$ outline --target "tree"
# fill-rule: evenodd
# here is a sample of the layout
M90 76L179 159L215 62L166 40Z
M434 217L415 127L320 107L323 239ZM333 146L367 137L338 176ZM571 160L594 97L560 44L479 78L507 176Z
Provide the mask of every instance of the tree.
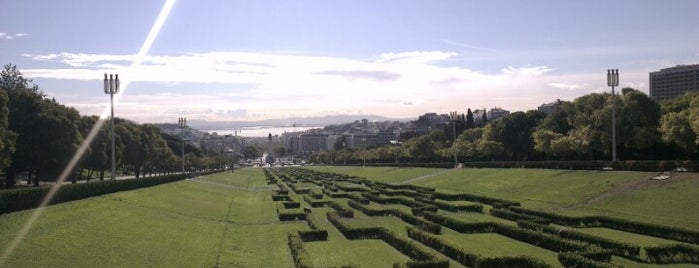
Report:
M8 121L9 110L8 105L8 95L4 89L0 89L0 170L4 170L11 165L11 157L15 150L15 144L17 136L14 132L8 129L9 122ZM6 175L5 186L6 188L10 188L14 186L15 182L14 177L12 178Z
M17 69L16 65L6 64L3 69L0 73L0 88L6 90L24 90L32 92L44 97L43 93L40 91L38 86L34 84L32 80L24 77L21 72Z
M484 134L484 139L499 142L503 145L504 152L508 158L516 160L526 160L528 155L532 154L534 145L532 138L532 131L538 124L545 115L542 113L533 111L528 113L520 112L515 112L506 117L499 118L485 127Z
M659 140L660 134L658 130L661 113L659 104L640 91L630 88L624 88L623 91L622 105L618 119L619 124L618 131L618 139L621 143L620 144L627 152L626 154L637 159L644 156L652 157L650 149ZM643 151L647 151L647 154L642 154Z
M243 147L242 151L242 155L244 159L255 159L260 157L264 154L263 153L262 149L257 146L253 144L250 144Z
M470 108L467 109L466 119L466 123L465 128L467 129L471 129L476 127L475 125L475 121L473 115L473 114Z

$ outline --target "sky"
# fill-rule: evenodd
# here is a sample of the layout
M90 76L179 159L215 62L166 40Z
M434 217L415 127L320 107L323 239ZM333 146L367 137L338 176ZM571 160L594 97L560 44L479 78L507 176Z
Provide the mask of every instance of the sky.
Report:
M680 64L699 64L699 0L650 1L645 0L589 1L532 0L528 1L409 0L391 1L304 1L170 0L173 4L147 50L143 45L167 1L151 0L94 1L89 0L0 0L0 64L14 64L49 96L61 103L76 108L82 115L103 114L109 106L109 96L103 92L103 73L118 74L123 88L115 103L116 116L140 122L175 122L179 116L190 120L241 121L346 114L412 118L427 112L447 113L454 111L499 107L512 111L525 111L558 99L569 101L583 95L610 91L606 84L606 69L620 69L620 87L632 87L648 93L648 73Z

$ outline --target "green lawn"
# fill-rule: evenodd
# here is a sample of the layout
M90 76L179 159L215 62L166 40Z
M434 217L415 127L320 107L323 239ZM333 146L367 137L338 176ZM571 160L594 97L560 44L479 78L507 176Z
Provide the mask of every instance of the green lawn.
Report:
M241 169L234 172L213 174L189 180L69 202L47 207L28 234L2 267L251 267L290 267L294 265L287 243L287 232L308 229L306 222L280 222L262 169ZM696 174L681 174L673 181L633 188L597 202L586 204L580 202L618 185L641 182L651 173L536 170L466 169L434 174L441 169L349 168L322 168L359 172L397 182L429 174L435 175L414 182L419 185L434 187L446 192L467 192L519 201L526 207L549 210L553 209L573 215L607 215L683 227L694 230L699 229L696 190L699 184ZM410 259L381 240L347 240L325 217L330 208L312 208L311 216L322 229L328 230L328 241L303 243L316 266L337 266L355 264L366 267L389 267L395 262L404 262ZM510 256L525 255L535 257L557 266L556 253L495 234L461 234L443 227L442 238L463 247L465 251L488 256ZM382 226L407 239L405 227L410 226L396 217L369 217L355 210L355 218L342 220L354 227ZM0 215L0 255L5 250L33 210ZM601 228L589 228L580 231L644 246L665 245L673 241ZM441 214L467 222L498 222L514 225L514 222L494 217L486 213L452 213L439 210ZM620 258L614 258L614 263L627 267L697 267L689 265L646 266ZM372 202L369 206L377 209L394 208L409 211L408 207L400 205L381 205ZM290 196L304 207L309 207L300 195L290 192ZM348 199L335 199L345 205ZM467 204L471 202L457 201L453 204ZM452 268L461 266L452 261Z
M47 207L27 236L5 263L6 267L184 267L213 267L217 265L239 267L282 267L290 265L290 255L286 241L286 232L306 228L304 223L279 224L275 210L276 206L271 200L269 192L247 192L194 181L183 181L158 186L96 197ZM4 252L12 238L33 211L22 211L0 216L0 252ZM260 170L248 170L244 172L227 174L230 185L255 185L260 180L265 183Z
M643 247L656 246L663 246L677 244L681 242L654 237L648 236L605 228L577 228L573 230L585 233L606 238L617 241L629 243Z
M539 259L555 267L561 266L557 259L557 253L522 242L505 237L494 233L474 234L462 234L454 231L447 228L443 228L443 234L439 237L455 245L460 245L465 252L478 254L484 257L515 256L519 256L524 255Z
M450 172L439 173L413 183L422 186L433 187L443 192L464 192L522 202L523 207L557 212L569 215L602 215L695 230L699 229L699 209L695 208L699 201L699 173L675 173L667 183L648 180L658 174L654 172L603 171L582 171L531 169L464 168ZM377 168L371 167L321 167L334 172L370 178L378 178L387 173L398 172L386 167ZM403 181L420 175L412 174L403 179L395 178L394 181ZM419 170L437 172L444 169L414 169ZM607 193L613 194L604 198L594 199Z

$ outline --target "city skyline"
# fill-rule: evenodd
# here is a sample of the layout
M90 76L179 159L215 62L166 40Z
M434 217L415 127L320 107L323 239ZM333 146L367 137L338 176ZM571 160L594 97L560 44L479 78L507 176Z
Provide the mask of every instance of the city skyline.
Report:
M3 64L15 64L50 97L87 115L102 113L110 100L102 91L103 73L117 73L129 87L115 104L116 116L143 122L170 122L179 117L213 121L248 121L292 117L312 117L341 114L378 115L395 118L407 118L430 112L501 107L512 111L536 109L539 105L560 99L569 101L586 94L609 91L605 81L606 69L620 69L620 87L634 87L648 94L648 73L663 68L699 62L699 19L692 13L699 8L697 1L674 1L671 5L657 1L601 1L579 2L538 1L534 3L470 1L380 1L277 2L273 1L175 1L147 55L137 55L166 1L74 2L0 0L0 58ZM131 67L137 59L142 63Z

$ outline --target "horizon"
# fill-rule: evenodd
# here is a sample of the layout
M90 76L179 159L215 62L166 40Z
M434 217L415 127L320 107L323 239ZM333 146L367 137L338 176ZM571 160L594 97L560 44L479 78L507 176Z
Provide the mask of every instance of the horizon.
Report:
M115 103L115 116L139 122L168 123L179 117L213 122L232 121L255 121L301 117L310 118L339 115L366 116L378 115L390 118L412 118L429 112L444 113L498 107L514 112L532 110L542 104L557 100L570 101L585 94L611 92L605 81L606 69L620 69L620 88L632 87L648 94L648 76L650 72L678 65L699 63L699 38L696 34L699 22L693 11L699 9L698 1L676 1L671 5L653 1L577 2L542 1L533 3L469 1L450 1L431 3L417 1L339 2L212 1L197 2L175 1L145 56L139 50L165 1L86 2L78 6L42 0L18 1L0 0L0 58L3 64L14 64L50 97L87 115L100 115L109 105L109 96L102 92L103 73L117 73L128 88Z

